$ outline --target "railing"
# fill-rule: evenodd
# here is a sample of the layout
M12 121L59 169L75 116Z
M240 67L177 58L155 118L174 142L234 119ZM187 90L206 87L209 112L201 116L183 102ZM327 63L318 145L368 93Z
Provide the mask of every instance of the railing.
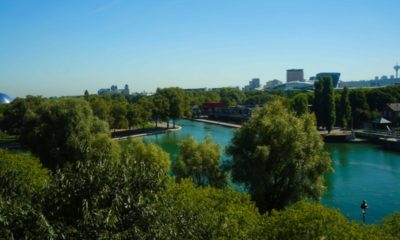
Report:
M395 138L400 139L400 132L398 131L379 130L375 129L364 129L362 130L354 130L355 134L363 135L367 135L367 136L379 138L379 137L388 138Z

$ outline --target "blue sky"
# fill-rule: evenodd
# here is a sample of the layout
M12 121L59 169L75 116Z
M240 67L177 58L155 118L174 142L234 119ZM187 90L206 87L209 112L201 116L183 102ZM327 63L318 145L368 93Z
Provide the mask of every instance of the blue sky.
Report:
M16 97L29 94L47 96L80 95L87 89L92 93L116 83L121 89L126 82L134 92L153 91L158 87L178 86L183 88L237 86L243 87L251 78L259 77L262 83L274 79L286 80L286 68L303 68L307 78L323 71L337 71L342 73L341 80L371 79L375 76L394 74L393 65L400 60L400 27L399 22L400 0L322 0L141 0L66 0L62 1L18 0L0 0L0 91Z

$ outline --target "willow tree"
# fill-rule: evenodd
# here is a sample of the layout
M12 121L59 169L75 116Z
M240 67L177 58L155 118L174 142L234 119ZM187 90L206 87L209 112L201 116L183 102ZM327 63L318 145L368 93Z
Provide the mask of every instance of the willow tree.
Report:
M191 178L196 186L206 186L208 185L221 188L226 186L228 175L220 166L220 149L219 145L213 142L211 137L207 136L199 144L192 137L184 139L179 145L180 153L174 166L173 167L173 171L177 179L180 180L184 178Z
M227 152L233 157L232 170L232 177L234 182L243 183L247 186L252 198L262 213L274 209L280 209L302 199L311 199L318 200L324 190L324 174L331 170L331 160L328 154L324 151L323 142L315 127L315 120L309 113L298 117L288 111L281 102L275 101L256 111L248 122L235 132L234 136L227 148Z

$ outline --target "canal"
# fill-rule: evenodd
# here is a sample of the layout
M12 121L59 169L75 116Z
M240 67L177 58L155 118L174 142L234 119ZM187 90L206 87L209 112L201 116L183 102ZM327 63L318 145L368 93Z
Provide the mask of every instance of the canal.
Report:
M326 150L331 154L333 161L334 173L330 173L326 177L328 189L320 201L328 207L337 208L346 216L350 219L360 221L361 217L360 205L363 200L367 200L369 207L367 214L367 223L378 223L383 217L396 211L400 211L400 154L393 152L382 150L378 145L364 144L330 143L326 145ZM154 135L143 137L144 141L149 142L155 142L170 154L172 160L175 159L178 153L178 144L181 139L190 136L199 142L209 133L215 142L219 143L222 151L232 138L235 129L211 124L186 120L179 120L176 124L182 126L182 130L158 135ZM230 156L223 155L223 161L230 161Z

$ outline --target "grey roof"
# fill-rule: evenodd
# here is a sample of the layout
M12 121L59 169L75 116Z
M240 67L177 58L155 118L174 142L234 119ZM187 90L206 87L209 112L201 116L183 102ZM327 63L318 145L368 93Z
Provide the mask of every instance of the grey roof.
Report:
M377 124L388 124L392 123L388 120L382 117L378 118L377 118L372 121L372 123Z
M400 110L400 103L388 103L387 105L391 110L395 112L399 112Z
M0 104L7 103L11 103L9 102L14 101L12 100L14 99L6 94L0 92Z

